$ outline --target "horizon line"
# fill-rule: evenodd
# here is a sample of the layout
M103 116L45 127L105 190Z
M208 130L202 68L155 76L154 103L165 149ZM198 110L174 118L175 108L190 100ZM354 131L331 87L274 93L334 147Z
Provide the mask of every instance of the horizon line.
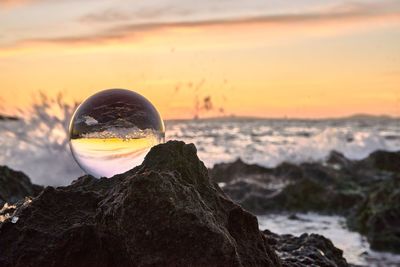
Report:
M222 120L254 120L301 120L314 121L335 120L358 119L363 119L361 118L370 119L383 119L396 120L400 120L400 115L394 115L382 114L378 115L363 113L356 113L349 115L345 116L331 117L295 117L285 116L279 117L257 116L244 116L238 115L218 116L194 118L174 118L164 119L164 121L201 121Z
M314 121L335 120L358 119L378 119L399 120L400 123L400 115L379 114L357 113L353 113L353 114L341 116L333 117L335 116L317 117L293 117L285 115L283 116L257 116L237 115L235 114L218 116L202 117L172 118L168 118L162 120L166 121L201 121L224 120L301 120ZM11 120L19 120L23 118L17 115L10 114L6 112L0 114L0 121Z

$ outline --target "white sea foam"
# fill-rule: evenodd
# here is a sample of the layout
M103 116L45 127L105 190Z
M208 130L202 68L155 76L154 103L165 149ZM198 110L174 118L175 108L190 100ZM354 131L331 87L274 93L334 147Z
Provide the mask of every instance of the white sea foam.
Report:
M239 157L249 163L256 163L269 167L273 167L284 161L297 163L302 162L323 160L333 149L341 152L351 159L362 159L372 152L378 149L392 151L400 150L400 123L395 120L378 120L363 121L353 120L299 121L291 120L247 120L199 121L167 121L166 140L178 139L196 144L199 156L208 167L212 167L215 163L232 161ZM0 156L0 164L7 165L15 169L24 171L36 183L48 185L65 185L83 173L72 158L67 141L66 128L69 118L60 119L54 116L41 114L32 120L22 121L0 121L0 148L2 152ZM131 138L132 129L120 129L101 133L108 137L113 136L122 138L127 137ZM97 132L93 137L100 137Z
M118 127L109 127L108 129L101 131L95 132L85 133L81 135L81 138L103 138L101 139L110 138L117 138L125 140L130 139L134 139L145 138L148 136L158 136L162 134L150 128L144 129L140 129L137 127L124 128Z
M374 119L370 121L346 120L307 121L284 120L220 121L183 122L173 122L167 123L167 139L179 139L196 144L200 158L210 167L219 162L232 161L239 157L249 163L256 163L268 167L273 167L285 161L295 163L324 160L332 150L341 152L350 159L362 159L377 150L395 151L400 150L400 122L395 120L378 120Z
M45 185L64 185L68 184L74 179L82 175L84 173L75 162L71 154L66 137L65 130L57 128L50 131L44 129L45 125L38 124L36 129L28 123L21 121L0 122L0 147L1 151L0 156L0 165L6 165L14 169L23 171L29 176L34 183Z

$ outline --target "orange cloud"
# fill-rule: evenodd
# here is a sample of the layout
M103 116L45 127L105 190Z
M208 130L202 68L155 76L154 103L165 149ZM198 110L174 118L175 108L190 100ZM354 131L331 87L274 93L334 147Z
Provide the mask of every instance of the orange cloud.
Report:
M21 40L11 43L0 45L0 57L6 57L18 54L28 54L32 52L44 52L61 48L67 51L76 52L89 50L92 52L113 47L119 50L125 48L140 47L144 49L153 45L161 45L166 37L173 43L195 47L200 46L204 48L209 46L214 48L241 45L247 42L252 43L259 43L260 39L279 42L289 39L308 38L314 36L328 36L341 34L360 29L369 29L389 25L398 25L400 21L400 2L384 2L372 4L345 4L322 9L312 12L293 14L267 15L248 17L238 17L190 21L131 23L126 22L122 24L104 29L95 27L93 31L87 34L50 37L40 37ZM116 14L107 18L111 20ZM158 12L163 12L161 8Z

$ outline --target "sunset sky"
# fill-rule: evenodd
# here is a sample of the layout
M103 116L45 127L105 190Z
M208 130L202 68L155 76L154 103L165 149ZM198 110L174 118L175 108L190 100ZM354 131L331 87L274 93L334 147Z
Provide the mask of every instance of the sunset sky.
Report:
M350 1L328 0L219 0L185 1L179 0L0 0L0 99L4 112L13 113L15 109L28 107L34 95L41 91L51 96L63 91L67 101L75 100L80 101L98 90L110 88L125 88L134 90L144 95L158 108L164 118L193 118L196 100L200 102L209 95L214 107L212 111L202 112L201 116L235 115L239 116L316 118L345 116L358 113L400 116L400 0Z

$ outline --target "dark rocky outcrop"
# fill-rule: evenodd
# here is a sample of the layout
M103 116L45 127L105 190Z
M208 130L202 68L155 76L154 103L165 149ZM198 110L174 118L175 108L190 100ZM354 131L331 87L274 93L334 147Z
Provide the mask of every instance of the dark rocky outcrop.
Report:
M1 115L0 113L0 121L3 120L9 120L14 121L19 120L19 118L15 116Z
M310 266L335 267L344 267L349 265L343 257L343 253L340 249L336 248L330 240L320 235L314 234L304 234L298 237L291 235L277 235L265 229L264 234L266 235L268 242L277 252L282 261L282 266L287 267Z
M18 207L10 218L0 224L0 266L31 266L84 267L121 266L270 266L279 267L282 263L269 244L266 236L259 231L256 217L231 201L209 177L207 169L197 157L195 147L181 142L169 142L155 147L150 151L142 165L124 174L107 179L96 179L90 176L84 176L75 181L69 186L56 188L48 187L29 203Z
M400 152L391 152L381 151L377 151L373 153L370 156L363 160L357 163L362 167L367 168L372 168L384 171L400 173Z
M367 192L365 200L360 203L354 212L349 215L349 226L353 229L365 234L370 242L373 249L380 250L387 250L400 253L400 175L391 179L389 179L371 187Z
M307 163L297 165L286 163L272 169L264 168L264 172L260 171L263 167L257 168L253 165L247 168L242 165L241 169L247 169L246 175L223 177L226 184L222 189L243 207L257 213L291 211L297 211L304 212L311 211L342 215L347 216L350 227L366 235L373 249L386 250L400 252L400 181L400 152L390 152L378 151L363 160L353 161L348 159L338 152L332 152L330 156L325 163ZM210 172L216 181L221 181L217 176L221 171L221 165L216 165L214 170ZM225 163L222 168L229 170L230 166ZM270 187L281 182L282 187ZM231 166L237 166L237 162L233 162ZM256 170L252 174L251 169Z
M18 171L15 171L5 166L0 166L0 209L6 203L13 204L29 196L35 196L44 188L42 187L31 183L30 179L23 173Z
M215 181L219 183L224 183L229 182L235 179L240 179L242 176L247 178L250 176L265 175L270 173L270 169L254 164L248 164L244 163L241 159L237 159L235 162L229 163L222 163L216 164L213 168L209 170L212 177L215 177Z

